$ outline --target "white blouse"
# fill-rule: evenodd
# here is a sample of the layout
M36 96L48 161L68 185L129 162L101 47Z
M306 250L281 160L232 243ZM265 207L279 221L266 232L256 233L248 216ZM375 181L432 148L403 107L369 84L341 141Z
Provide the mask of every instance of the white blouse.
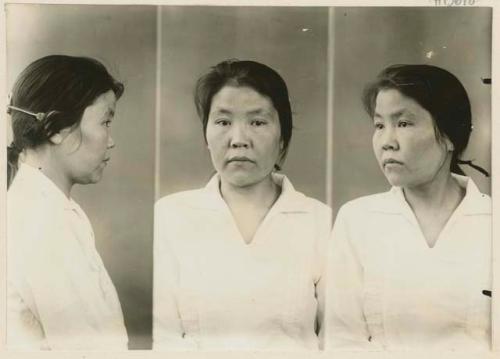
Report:
M394 187L388 192L360 198L346 204L339 211L332 234L329 262L325 346L330 349L489 349L490 338L491 298L482 292L491 291L492 283L491 256L491 200L487 195L481 194L472 180L462 176L454 176L467 193L448 221L433 248L428 247L415 216L405 199L401 189Z
M274 181L282 186L282 193L264 219L251 242L247 245L238 230L232 215L219 190L219 178L216 174L205 188L173 194L158 200L155 210L155 222L153 328L154 349L214 349L219 350L244 349L255 350L318 349L319 340L315 331L321 323L323 308L323 269L326 244L331 227L331 210L325 205L296 191L286 177L274 174Z
M89 220L77 203L67 198L59 188L40 171L22 163L7 194L8 209L7 216L8 256L7 293L7 345L9 349L55 349L62 350L127 349L128 340L120 304L114 287L95 248L93 231Z

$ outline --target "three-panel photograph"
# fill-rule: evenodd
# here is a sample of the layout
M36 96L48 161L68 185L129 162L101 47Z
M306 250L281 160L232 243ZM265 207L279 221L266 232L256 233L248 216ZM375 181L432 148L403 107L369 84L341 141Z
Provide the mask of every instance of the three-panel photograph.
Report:
M302 352L305 356L327 351L341 359L344 352L436 351L493 355L494 329L494 245L492 132L492 91L494 19L499 9L478 2L473 6L452 6L424 0L422 6L384 6L145 4L4 3L5 51L5 175L5 281L3 350L8 353L33 352L141 351L158 352L245 352Z

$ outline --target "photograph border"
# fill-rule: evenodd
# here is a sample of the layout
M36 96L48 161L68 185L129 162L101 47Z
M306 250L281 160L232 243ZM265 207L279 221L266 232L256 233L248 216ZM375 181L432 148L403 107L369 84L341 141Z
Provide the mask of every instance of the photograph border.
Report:
M214 352L210 351L188 352L160 352L148 350L135 350L120 352L105 351L45 352L25 352L9 351L5 350L6 306L5 300L1 299L0 322L0 357L5 358L148 358L192 358L319 358L420 358L424 356L431 358L468 358L480 356L484 358L493 358L498 356L500 351L500 301L497 295L492 296L492 349L489 353L441 351L428 351L424 350L414 351L357 352L339 351L296 351L290 352L254 351ZM272 6L314 6L335 7L339 6L400 7L429 7L441 3L440 7L447 7L453 4L474 2L473 7L489 7L493 8L492 31L492 52L491 125L492 130L491 161L492 175L491 188L493 225L492 229L493 257L493 294L500 293L500 245L497 238L500 234L500 123L500 92L498 82L494 80L500 77L500 1L490 0L355 0L346 1L303 0L287 1L272 0ZM8 90L6 86L7 71L6 66L7 37L5 4L92 5L161 5L214 6L269 6L271 1L257 0L206 0L202 1L184 0L171 1L167 0L148 1L132 0L93 0L61 1L33 0L29 1L15 0L0 0L2 11L0 15L0 42L2 46L0 58L0 79L5 79L0 91L0 104L4 110L7 106ZM0 133L4 134L0 140L1 171L0 186L6 187L6 146L7 116L4 111L0 117ZM6 245L6 191L0 191L0 251L5 259ZM0 271L0 298L6 298L6 261L3 259ZM329 100L327 113L333 117L333 103ZM332 45L328 45L328 62L332 61ZM327 80L333 82L334 74L329 72ZM331 198L331 189L327 186L327 198ZM159 108L157 108L155 121L159 121ZM332 171L331 166L326 164L328 170L327 177ZM328 150L332 149L329 143Z

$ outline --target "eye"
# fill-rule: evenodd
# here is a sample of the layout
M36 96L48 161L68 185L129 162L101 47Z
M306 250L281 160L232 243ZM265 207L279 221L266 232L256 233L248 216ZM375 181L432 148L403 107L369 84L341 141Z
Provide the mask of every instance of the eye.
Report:
M384 128L384 124L381 122L374 122L374 126L376 130L380 130Z
M251 121L251 125L254 126L259 127L267 124L268 123L264 120L256 119Z
M405 128L411 126L411 123L407 121L403 120L398 122L398 127Z
M226 119L217 119L215 122L216 125L222 126L226 127L224 126L228 126L230 125L230 121Z
M111 125L112 121L111 120L107 120L103 122L103 124L104 126L109 128Z

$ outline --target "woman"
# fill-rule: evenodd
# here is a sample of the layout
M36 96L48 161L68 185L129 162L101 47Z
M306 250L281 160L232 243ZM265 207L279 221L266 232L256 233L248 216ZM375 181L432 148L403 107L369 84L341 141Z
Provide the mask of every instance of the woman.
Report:
M7 342L10 349L56 349L60 350L79 349L127 349L127 335L117 293L95 248L92 226L84 212L70 196L74 184L98 183L110 158L110 150L115 146L108 129L112 122L117 100L123 93L123 85L112 78L102 64L89 58L54 55L41 58L32 63L21 73L14 86L8 111L12 118L13 141L8 150L8 174L10 185L7 193L8 211L8 279Z
M198 81L195 94L196 106L203 125L204 135L216 173L204 188L169 195L159 200L155 209L154 321L153 336L155 349L318 349L317 331L323 311L322 255L330 227L330 211L327 206L295 190L287 177L276 172L286 155L292 132L292 117L286 84L277 72L265 65L251 61L223 61Z
M328 283L327 348L429 349L488 348L490 332L491 281L491 201L487 195L480 193L473 181L465 176L459 165L468 164L486 174L482 168L460 159L467 145L472 128L470 103L466 92L459 80L446 70L431 65L395 65L382 70L375 82L366 89L363 102L374 123L373 148L379 166L392 187L390 191L357 199L341 207L334 225Z

